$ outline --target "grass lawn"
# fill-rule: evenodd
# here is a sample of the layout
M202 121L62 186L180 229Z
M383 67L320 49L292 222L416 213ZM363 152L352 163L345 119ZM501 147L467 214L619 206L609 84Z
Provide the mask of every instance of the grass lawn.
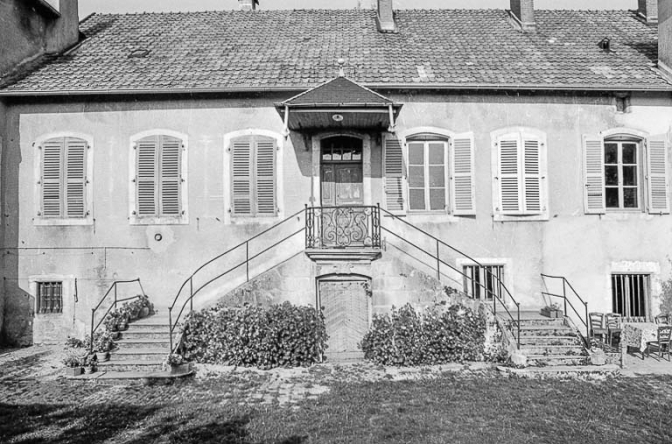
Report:
M244 394L222 379L195 381L168 386L109 387L65 382L3 384L0 388L0 442L5 443L206 443L458 443L672 443L672 377L617 378L600 382L510 379L495 375L469 376L447 374L433 380L363 383L335 383L328 394L292 406L264 405L247 402L239 406Z

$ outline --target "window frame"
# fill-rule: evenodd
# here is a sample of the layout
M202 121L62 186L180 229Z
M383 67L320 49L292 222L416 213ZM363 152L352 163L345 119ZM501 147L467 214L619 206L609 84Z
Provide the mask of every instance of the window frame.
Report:
M652 282L654 277L652 273L643 271L612 271L610 274L610 301L613 313L619 313L624 317L641 317L650 320L652 311L651 307L652 303L651 293L652 287ZM643 305L643 315L633 315L630 311L631 306L625 306L628 301L629 291L621 294L621 310L618 311L615 303L617 298L617 290L615 286L616 280L619 276L623 277L629 280L636 276L642 278L642 294L638 294L642 298L641 305Z
M92 136L87 134L69 131L64 131L45 134L37 138L33 144L34 162L33 174L35 178L34 199L34 213L33 224L36 226L74 226L93 225L94 215L93 189L94 187L94 140ZM42 192L43 186L42 182L43 150L41 149L42 145L50 140L60 138L77 138L85 141L87 145L84 176L84 182L85 186L84 195L84 201L85 217L68 217L62 214L60 217L42 216ZM62 185L65 179L61 178Z
M526 221L549 221L549 203L547 137L546 133L538 129L526 127L508 127L491 132L492 147L491 152L492 202L493 219L500 222L515 221L521 222ZM517 163L518 190L519 201L523 201L521 195L525 194L524 180L525 176L525 140L536 140L539 144L538 150L539 156L539 189L540 211L534 211L524 208L513 212L503 211L502 206L500 168L500 141L515 137L518 143L517 150L518 159Z
M128 212L130 225L185 225L189 223L188 188L188 164L189 142L188 135L176 131L164 129L153 129L135 134L130 137L129 152L129 207ZM142 139L153 136L166 136L180 139L182 143L180 165L180 215L176 216L148 215L139 215L137 210L138 206L137 197L137 166L138 160L137 143Z
M408 199L407 210L408 214L445 214L450 212L450 166L449 162L452 143L452 138L434 133L416 133L406 137L404 145L407 169L406 182L406 187ZM443 146L443 177L444 207L441 209L431 209L430 182L429 143L441 143ZM411 145L415 143L423 143L423 169L424 181L422 189L424 192L425 209L415 209L411 208L411 188L415 189L419 187L411 187L411 167L416 165L411 165Z
M644 140L630 135L613 135L611 136L605 136L603 140L603 159L604 175L605 179L603 187L603 191L605 196L605 211L614 213L629 212L642 213L645 209L645 198L646 200L645 188L643 179L646 174L646 166L644 162ZM622 145L627 143L634 143L636 146L636 160L637 184L636 183L638 204L636 207L627 207L621 206L624 200L623 187L623 180ZM607 185L606 180L607 175L606 170L608 165L617 166L619 182L616 187L619 192L619 207L609 207L607 204L607 188L614 188L614 186ZM616 143L618 147L617 164L606 164L606 145L609 143ZM633 166L631 163L626 166Z
M469 294L468 289L464 287L467 278L465 275L465 267L477 267L481 266L488 267L501 267L503 277L501 281L508 291L513 291L514 280L512 262L512 258L502 257L484 257L471 259L463 258L457 258L455 263L457 268L452 272L452 280L460 285L464 294ZM513 303L503 288L500 298L508 308ZM480 299L484 302L492 302L492 299Z
M46 274L42 275L32 275L28 277L28 282L29 294L33 295L32 308L33 314L37 323L40 318L60 318L64 319L71 318L74 309L75 301L73 296L76 295L76 286L75 281L76 279L74 275ZM51 282L59 282L62 284L61 299L61 312L51 313L39 313L38 309L39 285L42 283L48 283Z

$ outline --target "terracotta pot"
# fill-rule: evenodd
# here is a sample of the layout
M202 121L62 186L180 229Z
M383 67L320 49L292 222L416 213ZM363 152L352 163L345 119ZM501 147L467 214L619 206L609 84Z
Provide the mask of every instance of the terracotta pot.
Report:
M139 318L143 318L148 316L149 314L149 307L145 306L140 310L139 317Z
M109 358L109 356L107 352L96 352L96 358L98 362L103 362L108 360Z
M174 365L170 365L170 373L175 375L176 374L184 374L189 372L190 368L190 363L182 363L184 364Z
M85 370L81 367L70 367L66 368L66 375L69 376L80 376L84 371Z
M95 367L90 366L86 366L88 367L85 367L85 373L87 374L91 374L95 372Z

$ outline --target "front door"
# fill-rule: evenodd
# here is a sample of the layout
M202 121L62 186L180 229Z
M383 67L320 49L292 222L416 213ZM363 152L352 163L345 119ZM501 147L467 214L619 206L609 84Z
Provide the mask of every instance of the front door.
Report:
M362 140L350 137L338 136L322 140L321 152L321 192L322 206L342 206L363 205Z
M329 337L326 355L329 360L359 359L363 358L363 352L357 347L368 330L369 318L369 302L366 288L368 281L361 279L345 279L319 280L319 305L323 310L327 333Z

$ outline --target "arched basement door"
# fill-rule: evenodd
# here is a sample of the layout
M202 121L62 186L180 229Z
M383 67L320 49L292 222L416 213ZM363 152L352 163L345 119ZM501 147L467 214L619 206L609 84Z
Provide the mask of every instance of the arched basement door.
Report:
M370 300L367 289L369 285L369 280L358 276L339 276L318 280L318 302L323 311L327 332L329 336L326 354L328 360L333 361L363 359L363 352L358 347L369 327Z

